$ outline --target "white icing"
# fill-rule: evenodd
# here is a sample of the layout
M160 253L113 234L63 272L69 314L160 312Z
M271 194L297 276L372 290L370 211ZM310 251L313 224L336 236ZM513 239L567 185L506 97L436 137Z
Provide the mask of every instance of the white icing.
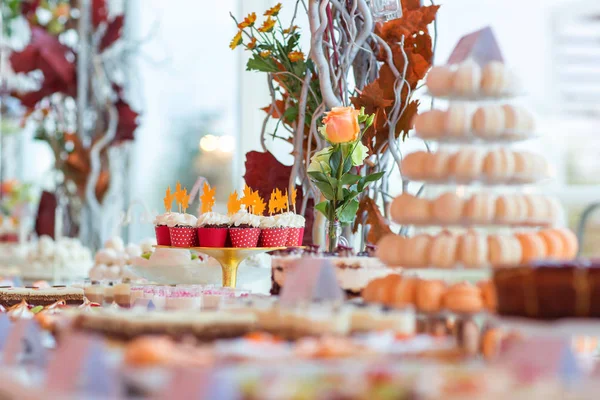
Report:
M160 215L155 216L154 225L156 226L163 225L167 225L168 218L174 213L168 212L165 213Z
M290 211L290 212L283 213L275 216L278 221L279 225L285 227L300 228L305 227L305 218L300 215Z
M229 217L225 215L219 213L213 212L209 212L207 213L201 214L198 218L197 222L197 226L200 227L208 225L230 225L231 221Z
M261 217L260 222L260 228L265 229L276 228L281 226L277 224L277 220L276 217L272 216L267 216L269 217Z
M197 218L191 214L177 213L172 213L169 217L167 221L167 226L172 227L178 226L191 227L195 227L197 223Z
M247 212L244 208L235 214L231 216L232 225L236 227L243 225L248 225L252 227L260 227L261 217Z
M125 249L123 240L120 236L115 236L105 242L104 247L104 248L108 249L112 249L116 251L117 252L121 252Z

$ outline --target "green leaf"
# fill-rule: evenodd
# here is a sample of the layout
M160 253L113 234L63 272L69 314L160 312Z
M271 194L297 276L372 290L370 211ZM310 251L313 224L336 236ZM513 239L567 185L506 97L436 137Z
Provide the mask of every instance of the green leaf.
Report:
M342 155L340 150L336 148L335 147L329 159L329 163L331 170L331 172L333 176L338 176L338 171L340 166L341 160Z
M291 122L295 121L298 115L298 107L296 106L291 106L287 108L284 113L284 117L286 121Z
M334 191L332 187L329 182L322 182L316 181L318 182L314 182L315 184L319 189L325 198L329 200L334 200L335 196Z
M367 185L372 182L374 182L378 180L384 176L385 172L386 171L382 171L362 177L358 183L357 188L359 192L362 192Z
M352 167L353 166L352 159L351 155L345 159L343 167L343 174L348 174Z
M337 216L341 223L349 223L353 222L356 216L359 206L359 200L353 199L337 211Z
M35 306L37 307L33 307L30 311L32 312L30 313L36 314L43 310L45 308L42 306Z
M247 71L273 72L277 72L278 70L276 65L274 61L270 58L262 58L259 54L255 54L252 58L248 60L246 67Z
M364 130L368 129L373 123L374 122L375 114L371 114L365 121L364 124Z
M361 176L347 173L349 174L346 174L342 176L341 183L343 185L347 185L351 186L357 183L361 178Z
M330 217L330 202L328 201L323 201L314 206L315 209L320 212L327 218L329 219Z
M312 177L314 182L318 182L329 183L329 179L323 172L315 171L311 171L307 174L311 177Z

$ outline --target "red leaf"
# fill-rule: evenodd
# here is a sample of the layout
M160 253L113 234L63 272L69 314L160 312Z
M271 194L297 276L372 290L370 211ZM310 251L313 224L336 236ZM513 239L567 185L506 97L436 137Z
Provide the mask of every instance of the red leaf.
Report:
M107 29L100 43L100 53L109 47L121 37L124 24L124 15L119 15L112 20L108 25Z
M98 27L102 22L106 22L108 18L108 12L106 2L106 0L92 0L92 22L94 27Z
M28 19L35 14L36 11L40 4L40 0L29 0L27 1L23 1L21 4L21 11L22 15L26 17Z
M275 105L276 103L276 108L274 108L271 112L271 105L261 108L264 112L268 113L270 112L271 117L275 119L279 119L283 116L279 113L283 113L285 109L285 101L281 100L276 100Z
M134 131L137 129L138 125L137 119L139 115L138 113L132 110L128 103L126 103L121 97L115 104L117 109L119 121L118 122L116 135L114 141L116 142L129 141L134 140Z

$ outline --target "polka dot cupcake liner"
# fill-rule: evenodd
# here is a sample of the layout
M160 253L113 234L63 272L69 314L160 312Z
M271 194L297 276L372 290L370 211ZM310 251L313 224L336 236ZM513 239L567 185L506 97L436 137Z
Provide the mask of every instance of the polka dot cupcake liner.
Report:
M302 246L304 233L304 227L300 228L289 228L288 231L288 237L285 245L289 247Z
M157 245L167 246L171 246L171 242L170 233L169 227L165 225L158 225L160 226L155 226L155 232L157 241Z
M231 242L232 247L239 248L246 248L257 247L259 239L261 232L261 228L230 228L229 231Z
M198 247L198 240L197 229L194 227L173 227L169 228L171 243L172 246L177 247L182 247L186 248L191 247Z
M260 236L260 247L285 247L288 240L288 236L289 228L270 228L268 229L262 229Z

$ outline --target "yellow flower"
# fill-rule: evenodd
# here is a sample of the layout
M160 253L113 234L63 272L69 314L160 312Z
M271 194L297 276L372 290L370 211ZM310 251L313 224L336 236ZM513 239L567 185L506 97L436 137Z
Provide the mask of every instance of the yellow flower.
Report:
M283 30L283 33L286 34L290 34L295 32L299 27L296 25L294 25L288 28Z
M240 30L234 37L230 43L229 47L233 50L234 49L242 43L242 31Z
M295 51L288 53L288 57L291 62L296 62L304 59L304 54L300 51Z
M277 16L280 11L282 7L282 3L277 3L276 5L268 10L263 14L266 16Z
M271 55L271 51L267 50L263 51L262 52L261 50L260 55L262 58L266 58L270 56Z
M238 28L241 29L242 29L253 26L255 22L257 17L255 12L249 14L248 15L242 22L238 24Z
M269 16L269 18L263 22L262 26L257 30L260 32L269 32L273 30L275 24L275 20Z
M254 37L252 37L250 42L247 44L247 48L251 50L255 48L256 46L257 39Z

